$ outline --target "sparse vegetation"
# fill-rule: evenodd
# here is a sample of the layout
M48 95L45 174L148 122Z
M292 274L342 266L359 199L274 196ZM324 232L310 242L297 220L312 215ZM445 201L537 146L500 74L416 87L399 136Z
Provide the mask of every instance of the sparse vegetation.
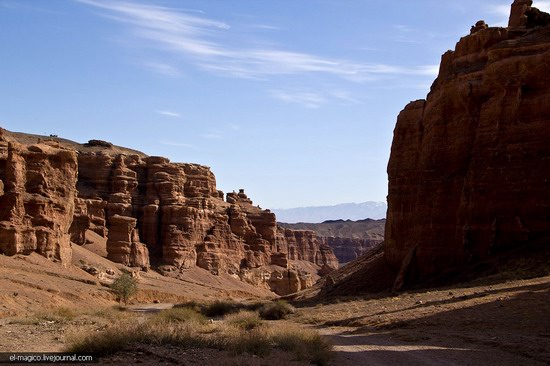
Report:
M262 321L259 317L258 313L245 310L243 310L237 313L228 315L225 317L225 321L230 325L244 330L252 330L258 328L263 325Z
M76 317L76 313L72 310L68 308L64 307L55 308L41 311L30 317L15 318L10 321L14 324L31 325L37 325L46 322L59 323L63 323L71 320Z
M258 328L247 331L237 328L233 328L229 327L223 334L223 335L227 342L225 348L227 350L236 355L243 354L243 353L260 356L268 356L272 348L274 345L270 336L264 329L258 329Z
M55 320L57 319L70 320L74 319L75 318L77 314L72 309L65 307L59 307L54 309L51 315L51 318Z
M201 313L201 306L198 302L194 301L187 301L187 302L176 304L172 307L175 308L188 308L193 310L199 313Z
M74 338L66 351L81 353L93 353L99 355L111 354L136 343L149 344L175 345L184 347L213 348L224 350L236 355L243 354L266 356L275 348L294 353L296 358L321 365L325 365L331 355L331 346L327 343L313 330L300 330L286 325L282 327L262 322L256 312L248 311L242 311L226 315L221 321L207 322L204 317L191 307L181 306L162 311L149 317L146 322L118 322L102 332L84 334ZM224 309L228 308L219 306Z
M117 298L117 301L122 302L127 306L129 299L137 293L137 280L127 273L122 273L119 277L115 279L115 280L111 286L111 289Z
M101 318L106 319L112 322L119 321L133 317L135 314L128 312L124 306L116 305L116 306L99 309L94 311L91 315Z
M158 315L152 319L155 321L160 322L164 322L169 323L174 322L174 323L178 322L195 321L201 323L206 323L206 318L202 314L191 308L181 307L164 310L157 314Z
M285 301L281 300L276 300L278 301L266 304L259 309L259 314L262 319L271 320L278 320L283 319L289 315L294 313L295 311L294 307Z
M239 310L243 308L242 304L231 300L218 300L209 304L205 304L205 305L201 307L201 311L205 316L210 317L221 317L231 313L235 313L239 311Z
M294 325L288 326L273 329L271 336L272 341L281 349L294 353L299 360L305 360L318 365L326 365L331 358L332 354L332 346L318 333L312 330L300 328Z

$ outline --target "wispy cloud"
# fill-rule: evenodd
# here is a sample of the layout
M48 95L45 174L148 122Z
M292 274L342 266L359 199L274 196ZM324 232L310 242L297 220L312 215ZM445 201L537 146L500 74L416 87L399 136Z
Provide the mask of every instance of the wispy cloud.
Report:
M439 72L439 65L427 65L423 66L420 66L415 68L411 70L413 74L422 75L433 76L437 76Z
M399 24L395 24L397 25L393 25L394 28L400 31L405 32L412 32L412 29L409 27L405 25Z
M210 132L212 133L207 133L202 135L203 138L207 139L211 139L218 140L223 139L223 135L221 133L215 132Z
M181 117L181 113L180 115L179 113L165 110L157 110L159 111L155 111L159 114L170 117L179 118Z
M317 108L327 101L320 93L299 91L270 90L269 92L272 97L281 101L288 103L294 103L299 104L308 108Z
M414 68L403 68L390 65L360 62L342 59L334 59L306 53L290 51L274 47L262 47L241 48L228 46L227 38L233 36L228 31L231 27L226 23L211 19L200 15L155 5L145 5L123 1L107 0L74 0L81 3L102 9L109 18L128 26L134 35L157 47L189 60L204 70L239 77L264 79L274 75L325 74L356 81L366 81L386 75L403 74L425 75L422 71ZM159 72L177 74L177 70L168 67L156 65Z
M268 30L280 30L281 28L279 27L266 24L250 24L249 26L250 28Z
M155 62L143 62L142 65L147 68L155 72L166 76L173 77L179 77L183 76L183 73L177 68L171 65L165 64L167 63Z
M286 103L298 104L308 108L318 108L327 103L335 103L341 105L359 104L363 102L348 92L340 90L330 90L333 88L327 88L328 91L319 91L293 90L289 89L285 90L270 90L268 91L271 97Z
M346 91L341 91L335 90L337 91L332 91L330 92L330 96L337 100L340 104L347 104L345 105L354 104L359 104L363 103L356 97L351 93Z
M167 141L159 141L159 143L163 145L181 147L190 148L194 148L194 145L192 144L187 143L183 143Z
M241 130L241 126L233 123L231 123L227 125L229 129L232 129L230 130L236 131Z

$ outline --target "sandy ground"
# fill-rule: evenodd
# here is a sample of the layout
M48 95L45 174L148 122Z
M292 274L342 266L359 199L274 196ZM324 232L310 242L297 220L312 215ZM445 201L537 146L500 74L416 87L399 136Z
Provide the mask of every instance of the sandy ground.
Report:
M336 356L333 361L333 365L370 365L374 366L381 365L426 365L430 366L451 365L546 365L546 363L497 349L470 343L460 339L451 340L447 338L434 340L426 343L426 339L408 338L410 335L391 332L356 334L355 329L321 328L320 332L324 335L333 343Z
M336 354L335 365L443 365L545 365L550 363L550 276L533 279L494 284L459 286L400 294L378 298L339 298L330 303L310 305L301 309L296 320L316 327L334 343Z
M95 267L102 271L112 270L117 276L124 267L83 248L73 244L73 265L62 266L34 253L27 256L19 255L11 257L0 255L0 317L23 315L60 307L83 309L102 307L117 304L108 286L112 279L94 276L80 268L82 264ZM177 278L166 277L152 270L139 273L139 292L136 301L145 303L155 301L176 303L188 300L209 301L220 298L273 298L274 294L267 290L256 287L228 275L215 276L202 268L194 268L177 273Z

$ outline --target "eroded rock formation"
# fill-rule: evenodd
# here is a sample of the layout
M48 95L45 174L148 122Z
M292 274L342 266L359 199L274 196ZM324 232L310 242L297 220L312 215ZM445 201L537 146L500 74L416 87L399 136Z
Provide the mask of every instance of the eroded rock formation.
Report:
M330 247L341 264L350 262L356 259L371 248L383 242L383 239L362 239L338 237L326 237L326 244Z
M301 260L310 262L316 264L321 267L325 265L332 269L338 268L338 261L333 252L326 242L326 238L318 237L313 230L296 230L279 228L279 232L282 239L281 241L286 244L287 247L282 250L288 252L288 258L294 260Z
M214 274L227 273L251 282L271 285L279 293L309 285L306 275L293 268L292 261L306 261L316 264L322 273L337 269L338 262L332 251L310 231L295 231L278 228L274 213L256 207L243 191L228 193L225 201L223 192L217 190L214 176L208 167L195 164L171 163L168 159L160 157L148 157L140 153L119 148L107 142L93 141L84 145L61 143L55 139L35 144L28 144L29 135L24 136L3 130L0 151L0 208L0 252L8 255L35 252L69 263L71 255L71 241L76 244L86 244L86 232L90 230L105 238L108 259L126 265L148 269L151 263L159 266L164 273L176 272L197 266L206 269ZM251 271L272 264L280 269L266 273L259 271ZM290 287L284 288L279 280L286 276Z
M331 248L338 260L340 264L348 263L356 259L370 249L378 245L384 241L384 235L385 219L378 220L366 219L354 221L338 219L340 220L328 220L321 223L300 223L294 224L282 223L278 224L283 227L295 230L312 230L316 235L318 241Z
M464 37L458 42L454 51L449 51L443 55L439 73L426 100L413 101L400 113L395 130L388 170L389 180L388 212L386 229L385 258L396 269L401 269L400 281L427 276L485 258L500 251L547 239L550 235L550 65L550 29L548 15L532 8L530 0L516 0L513 4L508 28L487 27L482 21L473 27L470 35Z
M0 197L0 252L10 255L37 252L48 258L69 263L72 256L69 231L73 217L77 175L77 158L75 152L61 147L57 144L46 144L22 145L15 142L2 141L0 145L0 177L2 181L3 193Z

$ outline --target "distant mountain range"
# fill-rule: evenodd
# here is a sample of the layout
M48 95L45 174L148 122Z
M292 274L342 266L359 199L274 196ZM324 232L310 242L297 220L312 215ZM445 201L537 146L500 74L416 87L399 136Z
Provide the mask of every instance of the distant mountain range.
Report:
M271 209L276 214L278 222L291 223L305 222L308 223L320 223L329 220L362 220L367 218L376 219L386 218L387 204L384 202L379 202L369 201L361 203L345 203L332 206L320 206L302 207L286 209Z

